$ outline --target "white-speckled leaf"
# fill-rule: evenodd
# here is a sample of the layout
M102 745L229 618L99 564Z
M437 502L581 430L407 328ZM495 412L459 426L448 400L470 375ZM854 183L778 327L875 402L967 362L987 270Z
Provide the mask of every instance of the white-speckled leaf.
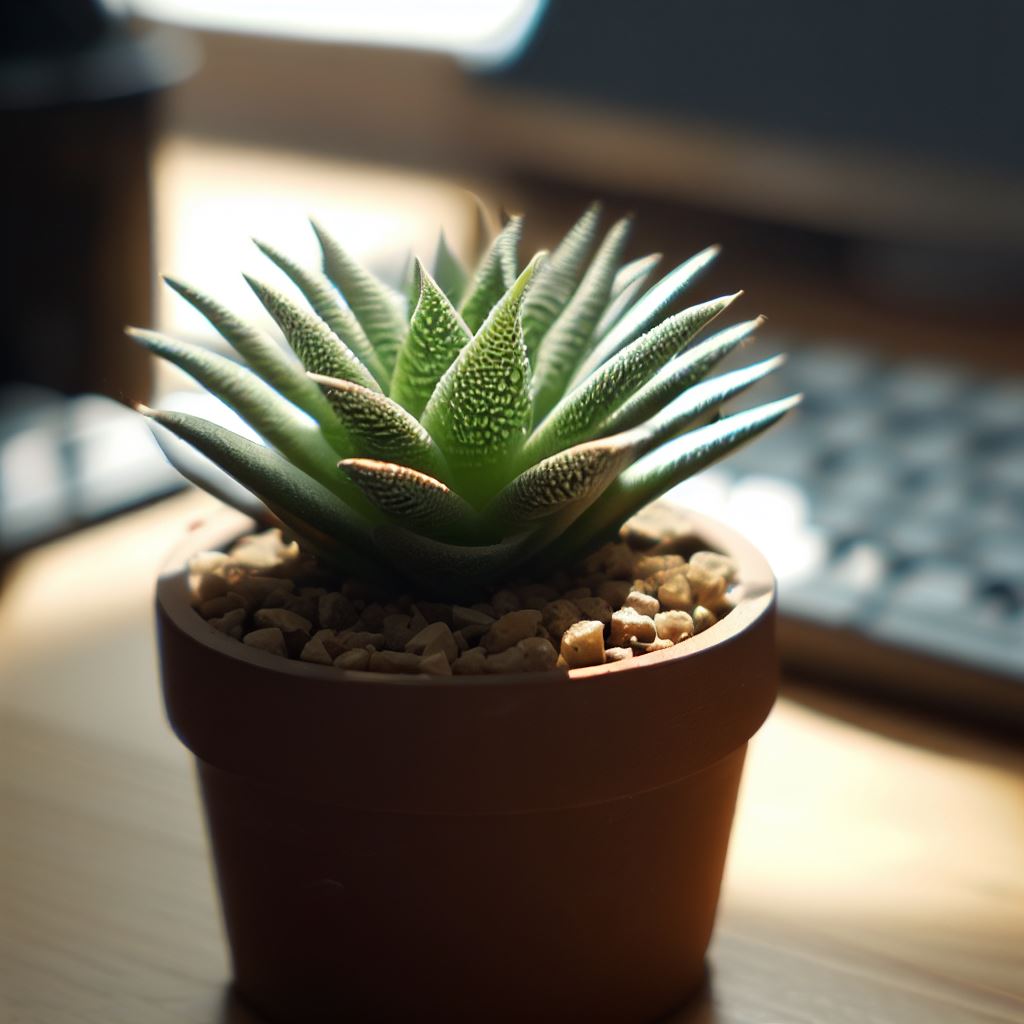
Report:
M396 462L438 476L444 476L446 471L443 457L437 446L416 418L390 398L355 384L328 376L312 375L312 379L322 387L338 418L344 425L351 440L351 450L354 456Z
M202 314L239 354L253 371L276 391L317 420L328 442L342 455L349 454L345 435L319 389L309 381L302 369L273 339L255 327L243 321L213 299L192 286L171 277L164 277L165 282Z
M289 277L300 290L315 312L382 386L387 383L387 375L376 352L355 315L340 299L334 285L321 273L301 266L270 245L257 240L256 246Z
M477 519L475 512L461 497L436 478L408 467L385 461L358 458L340 461L339 467L357 487L361 489L370 502L395 523L427 536L440 538L469 535L475 531Z
M529 431L531 416L529 392L529 364L523 340L520 314L523 293L541 258L536 256L498 303L471 341L465 346L439 382L420 419L448 460L453 486L474 505L485 500L512 475L514 461Z
M533 360L532 392L535 417L540 421L564 393L566 386L582 355L587 349L598 321L608 303L614 276L631 228L631 219L623 218L613 225L599 247L574 293L544 336Z
M467 289L459 311L463 319L471 331L477 331L507 290L506 277L510 268L517 264L517 251L522 228L522 218L514 215L495 238L481 260Z
M309 419L250 370L226 358L196 346L181 342L152 331L129 328L128 335L155 354L177 365L234 410L262 437L304 472L331 488L335 483L337 454Z
M349 568L362 574L373 573L373 562L363 554L372 540L368 526L331 492L275 452L208 421L185 413L150 411L146 414L154 421L191 445L257 497L303 539L307 537L319 546L329 537L336 555L343 555Z
M595 434L613 433L638 426L702 378L721 360L752 334L764 321L759 317L717 332L672 360L598 425Z
M380 392L380 386L369 371L323 320L314 314L301 308L281 293L248 275L243 276L282 331L286 339L307 371L351 381L371 390Z
M691 342L700 330L716 317L738 297L738 293L694 306L674 315L630 344L562 399L535 431L525 446L523 454L525 464L530 464L566 447L591 438L610 410L621 404Z
M392 398L418 417L425 408L439 381L463 348L470 342L472 334L446 295L421 265L417 263L419 278L418 299L411 318L408 334L397 360L390 393Z
M668 307L718 255L720 247L716 245L704 250L689 259L669 273L644 294L616 323L581 363L573 377L570 386L578 384L604 363L657 322Z
M644 456L622 474L576 522L571 533L555 544L551 558L573 557L613 531L641 508L687 478L753 438L778 421L800 401L800 396L790 396L725 418L682 435Z
M351 257L326 230L314 222L313 227L322 248L325 274L337 287L353 312L373 346L386 373L391 373L399 349L404 339L406 328L405 319L392 291Z
M545 335L571 298L583 274L585 265L596 238L601 211L600 203L591 204L550 255L541 269L524 303L523 314L524 339L532 361Z
M569 512L579 513L605 489L636 455L642 436L639 432L630 432L578 445L550 457L524 471L500 492L485 512L486 520L512 533L516 527Z

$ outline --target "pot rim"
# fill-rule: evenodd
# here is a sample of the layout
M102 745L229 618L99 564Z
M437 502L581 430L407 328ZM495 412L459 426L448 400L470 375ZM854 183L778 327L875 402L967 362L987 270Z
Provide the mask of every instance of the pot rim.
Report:
M618 662L568 670L555 669L543 672L436 676L343 669L277 656L247 645L209 625L192 604L188 588L187 558L198 551L217 550L258 526L253 519L227 507L190 523L184 536L174 545L160 572L157 583L157 602L173 623L196 642L219 653L254 666L336 685L430 688L509 687L579 683L607 677L613 681L618 675L696 656L711 647L729 643L774 609L776 585L772 570L761 552L738 532L711 517L672 504L683 525L710 550L722 551L738 564L738 600L732 609L707 629L669 648Z

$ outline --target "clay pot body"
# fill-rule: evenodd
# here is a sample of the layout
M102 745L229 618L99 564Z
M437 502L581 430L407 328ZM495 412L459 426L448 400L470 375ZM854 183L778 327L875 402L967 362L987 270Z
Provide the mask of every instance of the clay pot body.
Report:
M278 1024L336 1021L649 1022L672 1010L699 984L715 912L746 743L763 721L775 697L774 584L764 559L731 531L688 514L704 545L730 553L739 563L745 593L736 608L706 632L667 651L569 674L433 678L369 675L275 658L220 635L189 607L183 565L188 552L224 546L241 532L237 517L196 529L159 582L157 607L165 701L172 727L196 757L238 992Z

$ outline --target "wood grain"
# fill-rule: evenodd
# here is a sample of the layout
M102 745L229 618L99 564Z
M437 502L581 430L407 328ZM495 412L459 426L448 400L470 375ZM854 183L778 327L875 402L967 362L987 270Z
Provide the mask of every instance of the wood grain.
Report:
M245 1024L256 1020L229 995L228 968L190 762L161 719L150 618L150 589L155 570L185 520L209 508L209 498L190 493L38 550L13 566L0 597L0 1020L28 1024ZM801 691L781 701L751 747L706 988L670 1024L817 1024L1021 1022L1024 1016L1024 756L985 739L897 717L889 736L859 723L856 705L814 710Z

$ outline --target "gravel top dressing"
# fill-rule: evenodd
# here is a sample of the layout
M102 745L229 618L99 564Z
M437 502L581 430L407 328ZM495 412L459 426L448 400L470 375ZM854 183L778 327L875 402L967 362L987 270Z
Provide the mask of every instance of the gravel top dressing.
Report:
M543 582L517 581L492 592L485 601L464 605L422 600L409 593L398 595L360 581L339 582L276 528L242 537L227 551L200 552L188 561L190 592L197 611L214 628L250 646L284 657L346 669L386 673L437 675L496 674L580 668L633 658L677 644L710 627L733 607L737 568L729 558L714 551L695 551L685 557L630 531L586 557L574 571L559 571Z

